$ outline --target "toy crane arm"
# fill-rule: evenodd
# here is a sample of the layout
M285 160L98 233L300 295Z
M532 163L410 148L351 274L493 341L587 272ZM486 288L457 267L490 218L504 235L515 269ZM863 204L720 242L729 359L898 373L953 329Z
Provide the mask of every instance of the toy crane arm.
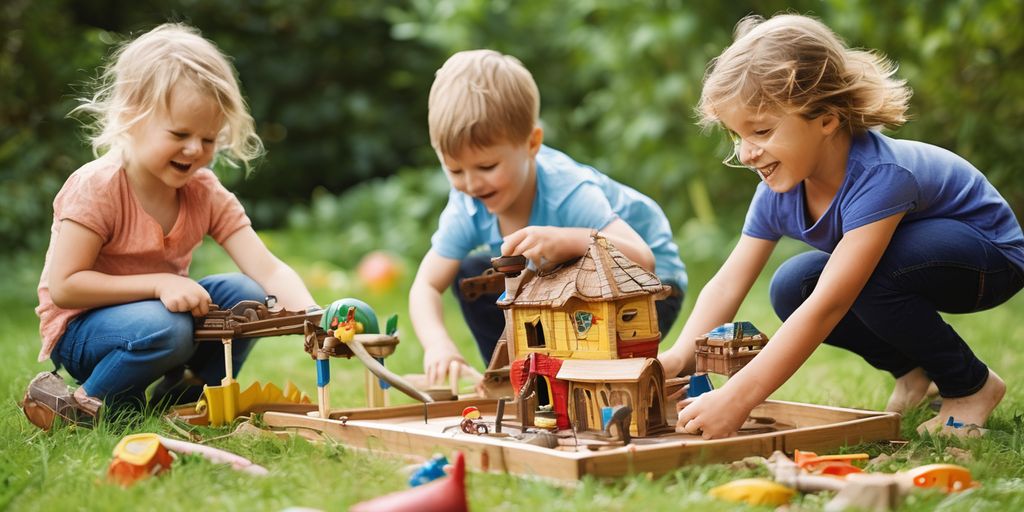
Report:
M204 317L196 319L194 325L194 339L198 341L203 340L214 340L251 338L295 334L303 334L306 320L318 323L323 313L323 310L309 311L292 311L284 310L272 312L262 303L257 301L241 301L230 309L222 310L216 305L211 305L209 313Z
M364 341L368 343L385 338L390 338L392 336L376 334L357 334L347 344L353 353L372 373L390 384L412 398L425 403L430 403L434 401L430 396L419 390L403 378L387 369L370 354L363 345Z

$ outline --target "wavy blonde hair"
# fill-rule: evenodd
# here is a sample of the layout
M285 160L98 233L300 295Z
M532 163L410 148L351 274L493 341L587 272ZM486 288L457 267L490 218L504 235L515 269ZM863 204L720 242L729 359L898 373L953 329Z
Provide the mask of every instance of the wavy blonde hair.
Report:
M224 117L224 124L217 137L217 153L226 157L233 164L240 164L249 170L249 163L263 154L264 148L239 87L236 71L224 54L195 28L177 23L166 23L116 48L101 73L95 93L91 98L82 98L80 105L70 113L87 113L95 119L88 128L90 141L96 156L112 150L122 150L131 143L130 130L148 116L165 111L169 108L171 94L175 85L183 80L217 102Z
M540 104L538 88L531 74L517 58L491 50L484 49L459 52L451 56L437 72L429 94L428 107L428 121L431 145L444 155L456 155L467 147L480 148L503 142L519 143L527 141L538 121Z
M906 112L912 92L904 80L895 78L896 66L884 56L872 51L851 49L830 29L817 19L801 15L781 14L766 20L758 16L749 16L739 21L734 32L734 43L709 63L698 108L699 124L706 127L719 123L718 106L737 101L759 112L798 113L809 120L827 114L837 115L843 127L856 134L880 126L896 127L907 121Z

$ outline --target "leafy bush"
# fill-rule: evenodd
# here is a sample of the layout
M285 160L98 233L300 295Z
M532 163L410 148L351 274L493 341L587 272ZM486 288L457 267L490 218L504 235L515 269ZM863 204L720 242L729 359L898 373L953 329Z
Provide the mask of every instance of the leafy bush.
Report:
M90 157L75 121L63 118L115 41L171 19L193 23L233 58L269 154L248 180L235 171L219 172L226 184L241 196L258 228L281 227L291 206L330 196L345 195L346 204L363 200L346 193L364 180L394 175L398 169L437 167L426 133L426 97L434 72L453 51L487 46L519 57L534 74L542 93L542 115L548 142L659 201L679 233L690 220L736 232L757 179L751 174L726 169L718 163L728 147L717 133L703 134L695 127L693 113L706 63L729 44L734 23L749 12L768 16L785 9L819 16L853 46L880 49L901 64L900 73L914 87L913 121L895 135L934 143L959 153L985 172L1018 212L1024 211L1024 182L1017 177L1015 152L1024 124L1024 56L1015 21L1023 18L1024 3L1009 1L956 0L942 3L795 0L722 3L711 1L574 1L402 0L388 3L298 0L138 0L129 9L117 1L10 0L0 11L0 195L8 204L0 212L0 242L5 250L40 247L46 242L52 197L66 176Z
M334 195L322 188L316 189L308 205L295 205L289 213L287 237L303 245L306 256L313 261L327 261L352 270L363 255L377 249L386 249L411 261L419 258L429 250L429 237L437 227L437 220L446 203L449 185L442 172L435 169L406 169L391 177L372 180L358 184L340 195Z

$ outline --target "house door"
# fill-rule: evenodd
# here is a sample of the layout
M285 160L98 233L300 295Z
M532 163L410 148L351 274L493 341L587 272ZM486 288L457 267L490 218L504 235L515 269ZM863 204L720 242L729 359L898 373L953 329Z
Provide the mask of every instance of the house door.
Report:
M663 408L664 404L662 398L664 392L658 392L661 388L653 377L649 382L649 396L650 402L647 415L648 421L648 425L663 425L666 421Z

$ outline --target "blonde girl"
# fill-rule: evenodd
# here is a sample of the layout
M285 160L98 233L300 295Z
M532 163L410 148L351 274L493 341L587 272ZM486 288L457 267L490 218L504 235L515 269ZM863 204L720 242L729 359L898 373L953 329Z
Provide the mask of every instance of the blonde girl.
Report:
M920 425L919 430L939 428L952 415L957 422L983 424L1005 393L1005 384L940 316L939 312L965 313L991 308L1006 301L1024 285L1024 236L1011 208L984 176L967 161L940 147L886 137L877 128L903 124L911 90L894 76L894 66L874 52L849 49L822 22L800 15L779 15L767 20L752 16L738 23L734 43L709 65L698 110L704 124L722 126L735 144L724 164L751 170L762 179L751 202L739 242L718 272L704 288L675 346L660 356L668 375L693 371L693 339L717 325L731 321L782 235L803 241L814 249L789 259L775 272L770 290L772 304L783 323L763 352L719 389L702 396L680 412L676 429L713 438L734 434L755 407L786 381L822 342L850 350L897 379L888 409L899 412L919 402L933 381L944 399L938 416Z
M91 141L98 158L72 173L55 199L51 239L38 289L41 344L39 361L50 359L82 384L73 395L82 409L93 414L103 400L110 404L143 403L147 386L165 374L153 398L196 399L203 383L216 384L225 374L221 347L194 343L192 317L206 315L211 302L228 307L242 299L261 300L269 293L277 296L282 307L299 310L315 303L297 274L273 255L259 239L237 198L223 187L209 167L217 155L244 167L263 152L230 61L195 29L181 24L164 24L120 47L113 55L96 94L75 110L94 116ZM192 253L207 234L224 248L242 273L215 275L196 281L188 276ZM252 345L244 341L233 346L236 373Z

